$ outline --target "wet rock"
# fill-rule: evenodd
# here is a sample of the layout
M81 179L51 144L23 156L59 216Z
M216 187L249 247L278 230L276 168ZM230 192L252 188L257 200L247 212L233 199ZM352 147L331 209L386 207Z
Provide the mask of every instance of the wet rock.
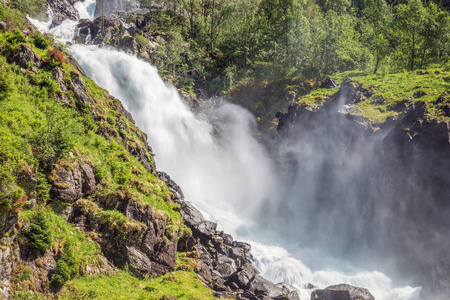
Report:
M14 55L13 60L16 64L23 68L27 69L30 65L40 67L41 65L40 58L28 45L24 44L21 44L19 48Z
M234 266L234 261L226 256L224 255L218 255L217 264L216 270L217 268L217 270L223 278L227 278L235 272L236 272L236 270Z
M373 94L372 90L371 90L367 88L363 88L365 89L361 89L363 90L361 91L365 97L370 98Z
M324 289L314 291L311 295L311 300L375 300L371 293L366 289L352 286L347 284L340 284L338 285L330 286Z
M279 299L281 297L286 296L283 289L281 288L259 275L256 275L254 279L251 282L249 287L249 291L253 293L257 296L266 296Z
M330 77L327 77L321 84L319 88L330 89L338 86L336 81L331 79Z
M57 166L53 172L55 179L52 183L52 187L50 193L52 199L57 201L64 202L72 203L81 198L83 194L82 189L82 175L80 171L76 165L71 168L67 168Z

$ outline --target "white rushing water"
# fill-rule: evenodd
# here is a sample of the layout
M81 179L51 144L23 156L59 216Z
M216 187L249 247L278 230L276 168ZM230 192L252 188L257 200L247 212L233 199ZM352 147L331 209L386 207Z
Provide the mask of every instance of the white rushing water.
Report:
M223 137L219 141L213 134L213 128L205 116L197 116L186 106L174 87L165 83L159 76L157 70L149 64L130 55L113 50L83 45L73 45L71 51L91 79L121 101L134 117L139 127L148 134L150 144L155 152L158 169L167 172L182 188L186 198L202 211L206 218L218 222L221 228L230 233L237 239L245 240L252 244L256 266L260 269L262 275L275 283L282 282L293 285L300 291L301 299L309 299L311 291L307 287L308 282L320 288L335 284L345 283L366 288L379 300L418 300L420 289L407 286L399 287L387 276L376 270L357 270L349 263L328 256L318 249L307 249L297 245L292 241L283 239L283 232L260 232L256 224L262 220L255 220L260 205L267 199L276 199L278 190L282 184L278 178L274 163L265 149L254 136L255 119L248 111L238 106L226 103L220 104L214 113L222 125ZM61 35L63 42L73 38L74 25L67 22L49 31L54 34ZM93 1L76 4L81 16L91 16ZM48 32L51 24L31 21L42 30ZM272 236L278 236L275 246Z

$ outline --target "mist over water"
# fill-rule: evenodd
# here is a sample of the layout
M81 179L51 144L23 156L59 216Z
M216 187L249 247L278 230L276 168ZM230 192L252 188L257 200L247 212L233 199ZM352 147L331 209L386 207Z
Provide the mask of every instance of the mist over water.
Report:
M255 138L256 120L248 111L238 106L220 100L211 113L221 126L220 138L215 135L213 126L206 115L192 113L180 97L174 87L163 82L154 67L130 55L113 50L75 44L70 50L91 79L121 101L134 117L138 126L148 134L150 145L153 149L158 170L167 172L182 188L186 198L202 211L206 218L218 222L220 227L238 239L251 242L255 261L263 276L274 282L284 282L298 288L302 299L309 299L311 291L306 286L309 282L320 288L335 284L346 283L366 288L378 299L418 300L419 288L399 287L387 276L375 269L358 269L352 261L348 245L354 245L364 225L364 214L370 206L372 199L362 199L359 187L371 184L370 178L379 176L377 166L366 163L379 152L377 140L368 140L364 132L356 131L344 132L337 129L346 118L339 114L316 116L308 121L309 126L296 133L296 139L277 141L277 153L271 153ZM64 24L51 30L56 34L60 32L64 41L73 38L74 24ZM49 24L33 21L42 30L49 31ZM82 17L91 4L84 2Z
M186 198L200 208L207 218L218 222L221 227L239 239L248 240L252 245L257 267L261 270L263 276L276 282L283 282L294 285L301 290L303 299L308 298L311 291L303 288L308 282L320 287L341 283L347 283L367 288L379 299L416 299L419 289L409 287L397 288L387 276L377 271L366 272L357 270L348 262L340 260L341 252L332 257L329 248L344 249L343 245L335 246L338 239L347 241L346 230L358 230L362 224L347 222L352 215L359 212L360 207L349 203L348 208L353 208L342 215L342 222L334 214L343 212L329 208L322 212L316 201L320 191L335 197L342 197L343 201L354 201L358 195L350 195L354 190L338 193L341 186L366 183L357 180L365 157L354 157L352 163L343 169L340 182L329 182L320 177L324 167L333 173L333 164L342 163L341 157L337 162L327 162L328 156L337 158L336 139L343 138L338 132L329 133L334 139L319 138L323 132L312 132L303 140L281 145L279 157L291 157L283 163L273 159L255 137L255 119L249 112L238 106L225 103L212 112L223 128L220 140L213 135L213 128L205 116L192 113L179 97L175 88L163 82L154 67L130 55L112 50L77 45L72 47L72 52L89 76L121 101L132 114L138 125L149 137L149 143L153 148L158 169L168 172L182 188ZM368 157L374 154L368 149L353 149L348 155L364 150ZM326 238L336 237L326 248L326 240L321 240L321 233ZM327 186L319 186L316 182L325 182ZM335 173L330 179L340 178ZM365 147L370 148L370 144L362 143ZM327 222L317 221L326 218ZM272 245L275 241L280 246Z

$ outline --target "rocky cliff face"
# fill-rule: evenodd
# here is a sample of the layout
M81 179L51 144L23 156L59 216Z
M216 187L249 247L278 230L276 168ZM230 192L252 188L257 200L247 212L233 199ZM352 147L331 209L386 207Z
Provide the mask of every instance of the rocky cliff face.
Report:
M391 263L397 267L385 269L400 274L404 278L414 278L417 285L424 285L422 293L424 299L442 299L435 295L447 295L450 278L442 265L436 269L435 265L447 258L449 246L446 237L450 229L450 222L448 218L450 193L450 126L448 122L426 121L427 106L418 99L408 99L394 109L402 113L397 118L389 120L375 131L365 124L364 119L348 114L349 108L361 99L363 88L353 86L351 82L343 82L338 93L328 99L322 107L313 109L291 105L286 113L278 113L280 142L291 146L286 155L291 164L291 177L303 170L301 165L308 164L299 153L320 147L322 155L309 155L310 159L319 159L312 176L318 176L317 190L310 193L314 200L314 220L325 218L340 229L333 228L325 238L324 243L330 242L342 246L342 251L356 255L368 251L374 255L378 252L383 253L380 261L387 261L386 256L395 257ZM342 231L348 238L338 241L333 241L333 233ZM323 230L319 222L309 227L313 232L318 225ZM325 213L330 210L338 213L339 217Z

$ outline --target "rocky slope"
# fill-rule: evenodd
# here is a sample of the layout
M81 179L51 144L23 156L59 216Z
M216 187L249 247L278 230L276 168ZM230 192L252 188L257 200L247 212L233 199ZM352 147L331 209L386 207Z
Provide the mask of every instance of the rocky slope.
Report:
M216 224L203 219L198 211L183 199L181 190L165 173L156 173L152 150L148 144L146 135L135 126L133 118L119 102L87 78L81 68L71 56L47 37L41 36L23 17L19 22L3 21L1 34L2 76L2 103L11 109L3 107L3 113L12 116L14 124L23 112L29 113L30 106L39 105L31 114L42 114L45 125L39 127L33 117L18 127L5 124L1 132L7 143L2 143L2 184L0 224L1 296L6 299L20 297L34 297L33 293L53 298L60 290L55 284L55 274L61 275L59 266L68 251L66 245L73 245L75 259L81 262L81 267L74 276L113 275L119 269L126 267L137 276L158 276L179 268L177 253L183 253L187 261L194 261L194 267L185 271L197 271L202 282L213 290L215 297L247 299L298 299L298 294L289 287L276 285L262 278L251 264L250 245L233 240L231 236L216 230ZM17 163L7 151L20 152L24 159ZM34 140L23 133L28 130L42 132ZM26 151L22 153L13 143L14 139L22 141ZM38 243L43 250L36 251L30 246ZM2 7L3 15L13 13L6 7ZM18 98L24 103L19 107L14 106ZM41 232L40 238L31 234L34 230ZM55 111L48 114L49 107Z

